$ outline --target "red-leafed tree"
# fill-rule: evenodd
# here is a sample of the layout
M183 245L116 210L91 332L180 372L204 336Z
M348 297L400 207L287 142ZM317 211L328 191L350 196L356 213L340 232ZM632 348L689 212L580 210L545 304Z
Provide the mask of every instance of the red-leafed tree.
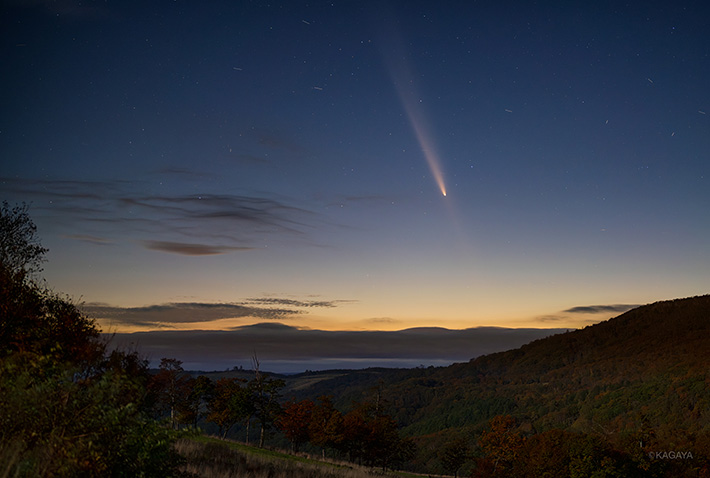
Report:
M391 466L396 462L405 460L411 457L413 450L413 443L402 439L399 435L397 423L392 417L382 412L377 403L373 404L364 403L358 405L343 417L343 438L340 448L347 452L351 461L363 462L371 466L380 466L384 470Z
M312 420L309 428L310 440L312 444L321 447L322 451L322 456L325 457L325 452L326 448L330 448L335 449L339 448L343 441L343 416L333 405L330 397L324 396L320 396L312 414Z
M485 464L480 464L491 469L491 476L512 476L512 470L523 449L524 443L524 439L519 433L515 431L516 425L515 419L509 415L501 415L493 418L489 423L490 430L485 431L481 436L479 440L479 444L485 454Z
M370 444L372 430L369 421L368 413L364 407L359 406L346 414L343 418L343 440L342 447L348 455L348 459L353 462L361 462L366 457Z
M214 383L207 377L202 375L194 379L190 378L187 384L188 392L185 400L179 403L177 419L180 423L187 424L196 427L200 419L206 416L205 410L214 393Z
M213 397L208 406L208 420L216 424L219 428L219 433L222 438L226 438L229 431L234 425L243 420L248 420L254 414L254 406L252 402L249 389L239 385L245 381L237 379L224 378L218 380L215 384Z
M310 437L309 432L314 410L316 405L312 400L303 400L296 402L292 400L285 404L281 414L277 421L277 426L291 442L292 450L294 453L298 452L300 445L308 441Z

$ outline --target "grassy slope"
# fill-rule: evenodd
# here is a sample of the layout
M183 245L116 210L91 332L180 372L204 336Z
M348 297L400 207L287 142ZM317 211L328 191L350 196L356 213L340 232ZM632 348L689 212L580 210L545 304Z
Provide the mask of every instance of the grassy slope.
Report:
M263 477L282 478L364 478L373 476L373 470L351 464L323 461L300 455L293 455L283 452L249 446L241 443L204 436L181 439L176 445L176 449L187 461L184 470L200 477L222 478L246 476L257 478ZM418 477L419 475L397 472L384 473L377 471L377 476L404 477Z

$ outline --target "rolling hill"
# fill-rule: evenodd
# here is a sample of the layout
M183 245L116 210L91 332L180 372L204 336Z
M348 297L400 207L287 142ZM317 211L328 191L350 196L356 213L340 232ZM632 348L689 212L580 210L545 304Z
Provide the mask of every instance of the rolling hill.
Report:
M331 394L345 406L349 401L366 399L374 390L389 403L390 411L409 436L445 436L466 430L472 434L480 432L494 416L507 414L516 418L521 430L530 433L552 429L599 434L611 439L636 433L643 428L652 430L656 439L668 446L678 446L710 431L710 382L707 354L710 349L710 295L666 301L639 307L607 321L581 329L537 340L517 349L488 355L447 367L403 370L370 369L324 377L296 390L301 397Z

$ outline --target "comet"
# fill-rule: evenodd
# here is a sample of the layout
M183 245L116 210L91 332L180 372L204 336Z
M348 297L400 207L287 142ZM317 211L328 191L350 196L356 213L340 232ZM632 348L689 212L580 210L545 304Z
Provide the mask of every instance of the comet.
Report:
M409 119L432 175L439 189L445 198L447 195L440 159L434 147L434 144L423 116L419 108L417 108L417 104L405 97L400 88L398 88L401 100Z
M385 59L388 69L401 103L406 113L434 180L442 195L446 198L447 192L441 165L441 161L437 151L424 115L420 106L421 100L414 87L413 80L414 76L405 59L404 50L401 38L396 38L394 51L394 55L388 56Z

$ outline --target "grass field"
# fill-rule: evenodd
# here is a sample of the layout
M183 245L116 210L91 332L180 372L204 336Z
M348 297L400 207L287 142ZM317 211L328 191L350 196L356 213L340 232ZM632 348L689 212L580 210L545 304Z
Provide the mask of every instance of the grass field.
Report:
M262 449L245 445L237 442L202 436L180 439L176 445L176 450L187 460L183 468L186 473L202 478L370 478L374 476L401 477L420 477L418 475L396 472L385 473L381 471L346 463L320 461L303 456L298 456L272 450Z

